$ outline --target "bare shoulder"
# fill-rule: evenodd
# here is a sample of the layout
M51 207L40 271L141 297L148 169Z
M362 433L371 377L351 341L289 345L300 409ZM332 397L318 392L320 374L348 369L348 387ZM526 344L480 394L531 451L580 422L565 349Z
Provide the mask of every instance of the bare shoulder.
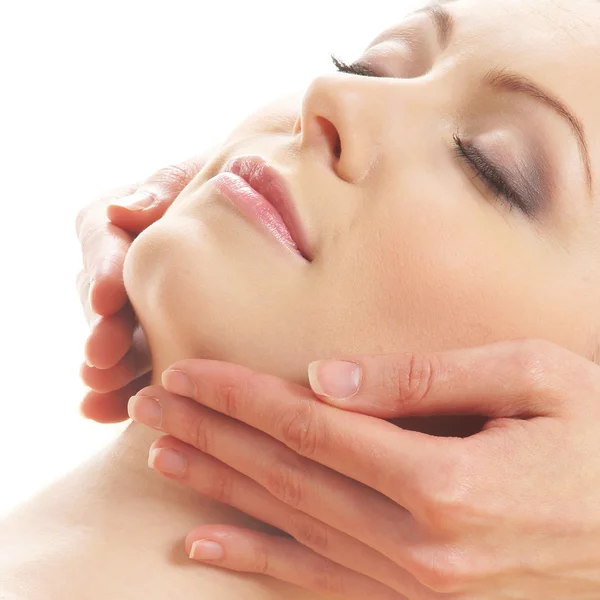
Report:
M78 576L74 572L78 563L78 556L85 545L85 531L78 527L67 527L59 515L53 513L51 503L28 502L0 522L0 600L63 600L74 596L70 595Z

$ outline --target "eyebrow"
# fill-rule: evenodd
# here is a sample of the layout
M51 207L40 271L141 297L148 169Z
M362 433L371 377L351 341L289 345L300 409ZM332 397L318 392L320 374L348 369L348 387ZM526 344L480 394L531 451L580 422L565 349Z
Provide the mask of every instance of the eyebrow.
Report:
M593 182L590 160L584 125L567 107L563 101L543 89L525 76L509 72L504 69L493 68L484 76L483 83L499 91L524 94L548 107L568 122L570 128L576 139L585 170L588 188L588 192L592 194ZM412 14L425 13L430 17L436 28L438 40L443 50L448 47L453 32L455 23L452 14L443 6L455 0L440 0L417 10Z
M413 12L412 14L425 13L432 19L436 27L438 39L442 49L445 49L448 45L454 29L454 19L452 15L443 5L449 1L440 0L440 1L431 3Z
M562 101L544 90L528 78L505 70L496 68L489 71L484 78L484 83L497 90L524 94L540 102L550 108L569 123L571 129L577 140L582 160L585 168L588 187L588 191L592 191L593 185L590 160L583 123L571 113Z

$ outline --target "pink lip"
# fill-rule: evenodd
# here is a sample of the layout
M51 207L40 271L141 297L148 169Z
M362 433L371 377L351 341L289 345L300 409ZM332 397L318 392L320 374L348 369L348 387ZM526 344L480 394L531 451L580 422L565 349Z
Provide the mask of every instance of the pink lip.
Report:
M225 166L222 172L214 177L213 181L219 190L230 199L237 208L250 220L270 232L282 245L298 254L308 261L311 261L310 252L290 193L284 180L275 169L259 156L245 156L230 160Z

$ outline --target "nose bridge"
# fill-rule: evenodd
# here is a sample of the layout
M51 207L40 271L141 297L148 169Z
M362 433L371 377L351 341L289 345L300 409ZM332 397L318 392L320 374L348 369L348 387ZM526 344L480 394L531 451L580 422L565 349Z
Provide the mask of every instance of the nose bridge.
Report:
M332 74L316 77L309 86L303 98L302 107L302 146L332 158L335 142L332 138L339 136L339 157L333 157L336 171L341 178L352 183L358 183L365 178L385 147L385 139L393 135L405 134L410 121L414 124L417 114L424 109L418 106L418 84L416 80L400 80Z

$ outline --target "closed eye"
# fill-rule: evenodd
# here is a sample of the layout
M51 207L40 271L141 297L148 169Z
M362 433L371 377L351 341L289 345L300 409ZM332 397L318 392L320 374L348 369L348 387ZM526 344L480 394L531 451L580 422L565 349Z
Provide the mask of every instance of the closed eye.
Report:
M332 54L331 53L331 58L338 71L341 72L362 76L373 77L381 77L371 69L367 64L356 61L350 64L344 62Z
M456 156L467 164L483 182L489 190L493 192L497 200L503 200L511 209L516 206L527 216L531 216L533 211L508 182L501 169L489 162L482 153L472 146L466 146L456 134L453 137ZM331 54L331 58L338 71L359 76L380 77L368 64L358 61L348 64Z

